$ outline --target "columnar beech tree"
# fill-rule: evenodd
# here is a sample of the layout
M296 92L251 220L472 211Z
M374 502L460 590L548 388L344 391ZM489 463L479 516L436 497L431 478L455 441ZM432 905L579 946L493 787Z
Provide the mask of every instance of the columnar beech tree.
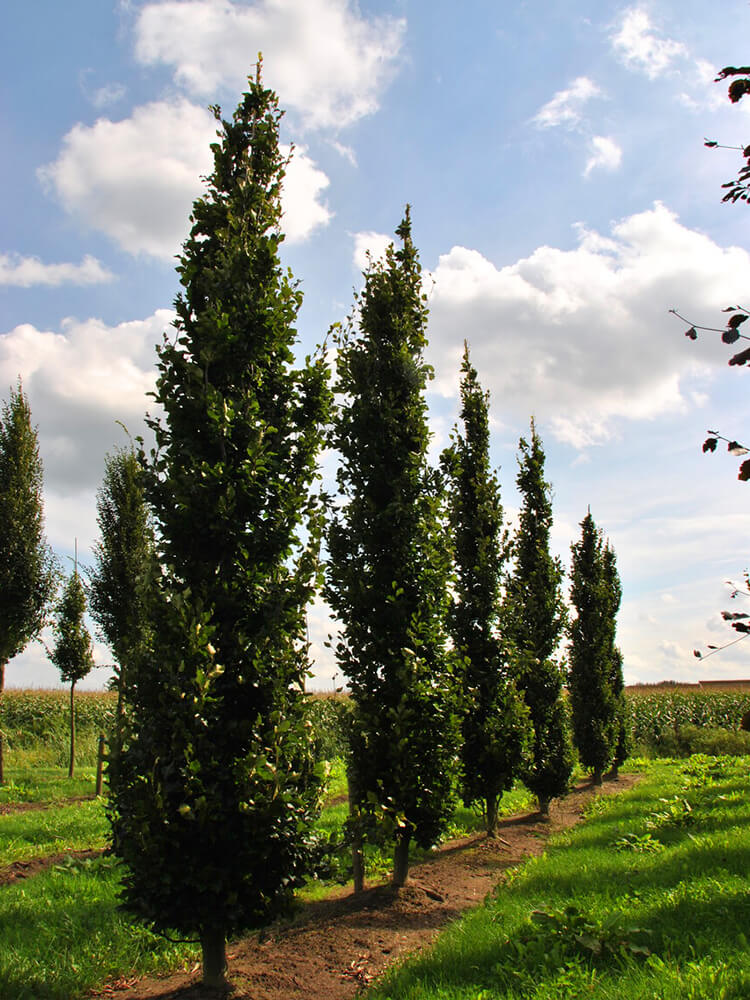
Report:
M50 659L58 670L62 681L70 685L70 747L68 777L73 778L75 757L75 685L87 675L94 665L92 640L84 621L86 609L86 594L76 566L66 582L56 609L52 627L56 643L50 653Z
M541 813L547 815L550 799L566 794L573 766L573 754L566 707L562 699L563 670L555 655L567 619L562 590L563 569L559 559L549 552L549 538L552 521L551 487L544 477L544 451L532 418L530 442L520 438L519 470L516 481L523 500L514 544L515 566L507 581L504 620L507 636L514 644L516 676L529 709L534 730L532 763L523 780L537 797Z
M610 680L612 691L616 706L615 713L615 741L614 754L611 770L612 774L616 779L619 767L624 763L630 749L630 737L624 691L623 662L622 654L616 643L616 619L622 597L622 590L616 563L616 555L610 543L606 542L603 553L603 574L606 591L609 599L608 619L611 627L611 659Z
M220 986L225 980L227 935L265 923L289 902L307 864L306 837L318 804L320 784L304 702L304 682L308 669L304 611L317 583L321 506L312 498L317 456L330 401L327 367L321 358L295 366L296 318L302 294L280 263L280 195L285 163L278 146L280 114L275 95L261 84L260 69L229 122L214 108L219 128L207 193L193 204L192 227L177 268L183 289L176 300L175 333L160 347L156 396L164 417L150 422L157 444L148 461L147 496L154 511L161 568L151 586L149 649L127 666L125 689L129 705L122 752L110 768L114 850L126 862L123 895L127 908L160 930L198 938L202 944L204 983Z
M500 586L507 550L499 485L489 457L489 394L482 391L465 343L461 387L463 437L456 428L450 448L443 453L443 463L448 475L455 572L448 628L460 660L460 675L463 697L462 728L462 792L465 803L481 803L489 836L496 832L499 799L526 766L532 733L527 709L510 675L507 652L499 634Z
M571 584L571 601L577 615L570 624L569 671L568 682L571 701L574 739L582 765L592 772L594 784L601 785L603 772L613 760L617 737L617 697L613 689L614 619L619 603L619 593L615 604L611 577L605 573L604 558L605 547L602 535L589 511L581 523L581 539L572 545Z
M452 809L457 727L445 641L445 625L450 552L440 518L442 498L439 478L426 462L429 437L424 389L431 372L424 361L427 313L408 209L396 232L402 247L389 246L384 261L371 262L354 316L339 340L336 388L341 398L330 440L341 456L338 479L342 502L329 527L327 598L342 624L337 650L338 663L348 678L353 698L353 792L360 815L384 815L394 827L394 885L402 885L407 876L409 842L430 845L440 833Z
M97 519L100 537L94 548L95 564L89 576L89 602L91 615L114 655L115 661L115 679L118 695L116 723L116 749L121 744L124 700L128 668L143 640L148 624L145 588L151 573L155 546L152 524L144 492L143 471L134 447L117 450L106 456L104 480L97 496Z
M4 686L6 664L39 635L45 621L45 612L56 590L57 574L55 561L44 535L42 464L40 459L37 431L31 424L31 411L20 381L11 392L0 413L0 708ZM4 783L2 722L0 718L0 785Z

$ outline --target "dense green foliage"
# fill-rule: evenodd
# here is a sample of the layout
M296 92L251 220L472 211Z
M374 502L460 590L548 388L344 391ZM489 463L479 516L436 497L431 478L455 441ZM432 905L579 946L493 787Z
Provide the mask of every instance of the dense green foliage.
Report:
M750 995L750 957L746 937L750 914L750 898L747 892L747 856L750 849L750 800L746 759L694 757L681 766L655 765L633 790L615 798L599 797L590 805L588 822L556 838L544 854L505 876L493 898L452 926L438 939L435 948L392 972L368 994L375 1000L609 1000L739 1000Z
M30 409L19 379L17 388L12 390L0 413L0 711L2 707L6 663L38 636L44 624L46 611L55 591L57 579L55 561L44 536L43 511L43 473L36 430L32 428ZM3 723L0 715L0 786L3 782Z
M327 599L343 625L335 652L342 672L347 676L354 703L352 747L357 804L362 813L374 818L382 812L393 825L395 845L394 883L403 882L410 839L425 845L436 841L451 812L457 740L452 678L445 646L450 552L440 515L442 498L439 478L426 462L429 439L425 387L431 372L423 360L427 313L408 211L397 231L402 247L389 246L384 260L371 263L355 312L339 341L336 390L342 401L335 414L331 443L341 456L337 477L342 503L333 513L328 533L329 560L326 585Z
M123 750L110 764L114 848L127 865L123 899L129 909L155 927L202 939L205 982L223 982L226 934L263 923L288 904L306 866L306 833L317 808L320 783L311 730L304 714L305 609L316 584L321 513L311 491L329 400L327 365L319 358L294 369L295 322L302 295L279 261L283 161L278 141L280 115L275 95L260 84L260 71L229 122L214 109L219 128L207 193L193 204L192 229L177 267L183 289L176 301L175 334L160 347L156 396L165 416L151 422L157 444L148 461L147 497L154 511L162 572L153 582L149 647L139 653L126 675L127 718Z
M101 636L113 652L115 679L118 692L118 721L122 718L125 682L124 676L147 627L147 611L144 591L153 560L155 543L150 515L145 499L142 468L133 447L118 450L106 456L104 480L97 495L97 521L100 537L94 548L95 564L89 576L89 601L91 615L99 628Z
M307 700L307 716L313 728L315 738L316 756L318 760L331 762L335 759L345 760L348 753L348 727L353 705L348 695L328 696L313 696Z
M574 739L582 765L593 772L595 783L600 784L604 770L614 761L620 734L620 697L622 689L622 665L615 643L616 617L622 595L613 552L605 542L589 511L581 523L581 539L572 545L571 599L576 615L570 625L568 689L570 693Z
M84 621L86 609L86 597L84 588L78 572L74 571L67 580L55 609L55 614L52 626L55 643L50 653L50 659L59 672L62 681L73 686L87 675L94 665L92 640Z
M489 458L489 394L482 391L465 342L461 387L463 435L455 429L450 447L441 456L450 484L449 510L453 541L455 575L448 627L456 650L461 658L460 677L463 700L461 728L462 794L465 802L482 804L488 834L495 831L498 800L525 768L532 735L528 710L516 689L508 664L508 652L499 635L500 587L507 551L499 486Z
M563 670L555 655L566 621L566 611L561 588L563 570L560 560L550 554L549 539L552 522L551 487L544 477L545 454L532 418L530 443L521 437L517 485L522 497L521 511L513 548L516 565L507 579L503 621L506 636L513 644L516 676L530 712L534 733L531 765L524 776L525 783L538 797L541 811L546 813L550 799L566 794L573 767L573 756L567 709L562 697Z

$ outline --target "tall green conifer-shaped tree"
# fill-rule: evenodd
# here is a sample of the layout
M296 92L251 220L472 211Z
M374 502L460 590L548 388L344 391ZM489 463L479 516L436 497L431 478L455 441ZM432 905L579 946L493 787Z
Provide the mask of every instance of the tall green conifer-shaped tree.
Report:
M489 836L495 835L499 800L526 767L532 734L528 711L512 680L506 646L499 632L500 608L500 586L507 552L499 485L489 459L489 393L482 391L465 342L461 386L463 436L456 428L451 445L442 455L450 486L450 519L456 572L448 628L461 661L460 674L463 699L462 724L462 792L465 803L481 803Z
M151 577L155 552L155 542L151 517L145 498L143 470L133 446L126 449L119 449L106 456L104 480L97 496L97 519L100 536L94 548L95 564L89 576L89 603L91 615L115 657L115 679L118 693L115 750L119 749L121 742L128 669L148 629L147 598L145 589Z
M201 939L204 983L218 987L225 981L227 935L262 924L286 906L307 865L306 836L318 804L320 785L304 703L304 681L308 671L304 612L316 586L322 513L312 494L318 452L330 405L329 372L322 358L295 364L296 320L302 293L280 263L281 186L286 164L279 150L279 111L275 95L261 84L260 67L230 121L213 108L219 128L207 193L193 204L192 227L177 268L183 289L176 300L175 333L160 346L156 395L164 416L151 422L157 445L147 461L147 497L154 511L161 568L153 582L149 650L128 667L127 694L130 707L122 751L111 768L113 847L126 864L123 895L126 906L157 929Z
M603 773L613 759L616 740L616 714L617 702L612 685L614 641L613 600L610 581L604 573L604 540L589 511L581 523L581 539L572 545L571 584L571 601L577 615L570 624L569 671L568 681L571 700L574 739L581 763L592 772L594 784L601 785Z
M63 682L70 684L69 725L70 743L68 777L72 778L74 773L76 738L75 685L87 676L94 665L92 640L84 621L86 606L86 594L78 572L77 559L75 569L65 584L56 611L53 627L56 642L49 656L59 672Z
M522 500L519 523L514 542L515 566L507 581L504 609L504 627L515 648L515 672L531 715L534 732L532 763L524 779L531 791L538 797L541 814L547 815L550 800L566 794L573 766L573 752L566 708L562 698L563 671L555 655L566 621L566 611L562 593L563 569L559 559L550 555L549 539L552 520L551 487L544 477L545 454L532 418L530 442L521 437L517 484Z
M331 440L341 457L337 480L343 500L328 529L327 599L343 624L336 653L353 695L353 784L357 810L373 816L383 812L392 824L395 844L393 883L401 886L408 875L409 842L433 844L451 814L457 744L457 723L446 648L447 581L450 567L448 539L441 523L442 491L437 473L427 465L429 437L424 389L432 373L424 361L427 312L408 210L396 232L402 246L387 248L384 261L373 262L365 274L365 285L339 344L336 389L342 400L335 417Z
M606 542L603 553L603 577L609 600L608 620L610 625L610 639L611 660L610 681L613 695L616 704L615 715L615 744L611 770L612 777L617 778L619 768L624 762L630 752L631 736L628 724L624 690L623 663L622 653L616 643L617 616L622 598L622 589L616 563L616 554L611 544Z
M43 473L36 428L32 428L30 408L20 380L0 411L0 706L1 710L7 663L37 637L44 626L46 612L55 593L58 577L57 565L44 534L43 493ZM4 783L4 743L0 716L0 786Z

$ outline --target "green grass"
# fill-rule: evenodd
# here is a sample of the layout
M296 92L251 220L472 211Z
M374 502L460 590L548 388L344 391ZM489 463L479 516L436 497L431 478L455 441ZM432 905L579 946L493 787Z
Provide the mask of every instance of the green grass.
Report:
M199 949L193 945L175 945L133 924L117 910L118 873L114 862L106 857L91 861L58 866L33 878L4 887L0 892L0 996L7 1000L72 1000L108 979L120 976L166 971L199 960Z
M104 812L103 800L93 800L70 805L56 806L47 809L13 812L0 816L0 868L17 861L27 861L31 859L64 852L104 847L107 841L109 829Z
M746 758L693 758L683 766L668 762L652 764L643 780L627 795L595 800L587 823L552 841L544 855L511 873L489 903L447 930L429 953L393 971L371 994L371 1000L576 1000L583 997L608 1000L745 1000L750 994L750 954L745 934L750 924L750 897L747 880L750 858L750 800Z
M60 802L69 798L93 795L95 790L95 767L78 767L72 780L67 777L67 772L59 767L51 766L29 759L32 755L27 751L23 755L26 759L20 763L15 763L5 769L5 784L0 787L0 804L7 804L31 802L42 804Z

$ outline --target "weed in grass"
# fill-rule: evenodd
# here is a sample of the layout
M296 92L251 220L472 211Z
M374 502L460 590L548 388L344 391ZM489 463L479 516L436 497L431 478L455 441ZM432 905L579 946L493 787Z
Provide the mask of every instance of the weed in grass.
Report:
M661 804L659 808L650 813L646 820L646 829L652 832L659 831L669 828L679 828L692 825L694 821L693 810L687 799L675 795L670 799L662 798L658 800Z
M628 850L638 853L656 853L664 850L664 845L649 832L644 834L628 833L618 838L611 843L615 850L624 851Z

